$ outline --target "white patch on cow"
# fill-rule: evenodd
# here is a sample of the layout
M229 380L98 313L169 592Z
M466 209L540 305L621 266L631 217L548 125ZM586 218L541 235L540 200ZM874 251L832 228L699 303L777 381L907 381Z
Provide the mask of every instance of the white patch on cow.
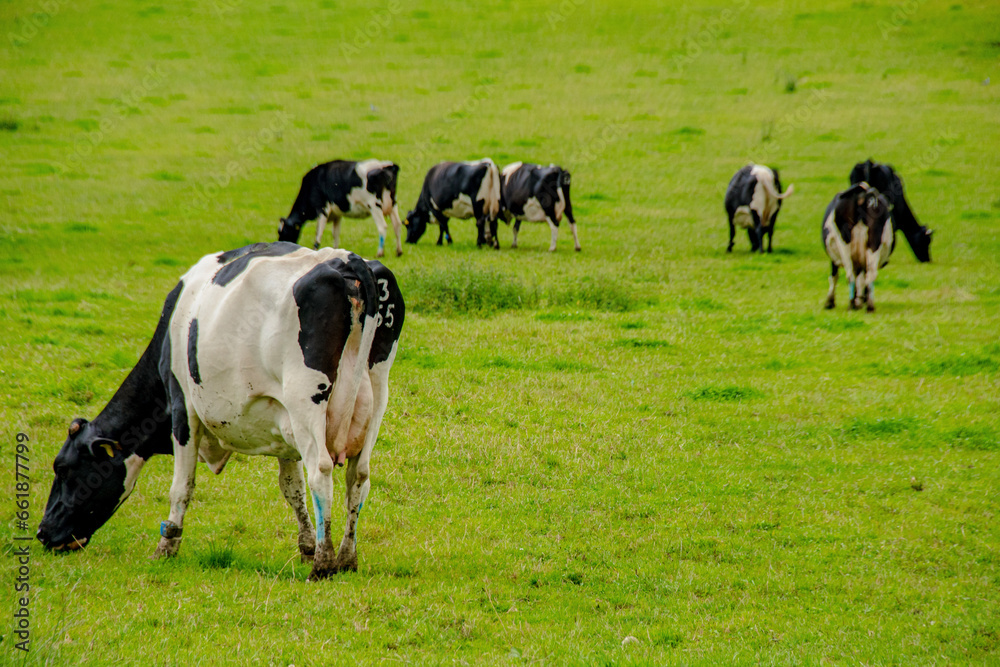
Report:
M866 225L861 223L856 223L851 231L850 248L850 253L851 261L858 272L868 265L867 259L868 229Z
M556 201L554 207L555 217L555 221L557 222L561 221L566 207L566 201L562 186L560 184L558 191L559 198L557 202Z
M542 222L547 220L547 216L537 197L530 197L525 203L523 209L523 213L516 216L518 220L533 222Z
M435 208L438 208L442 213L450 218L465 219L472 217L474 215L473 202L472 198L465 194L460 194L456 199L451 202L448 207L441 209L434 201Z
M749 205L744 205L738 207L734 213L733 220L734 225L742 229L749 229L754 227L754 223L752 213Z
M125 460L126 472L126 476L124 482L124 491L119 500L119 505L127 499L134 490L138 476L146 460L136 454L132 454Z
M501 173L504 179L505 184L509 180L510 176L516 171L521 168L524 162L518 161L505 166Z

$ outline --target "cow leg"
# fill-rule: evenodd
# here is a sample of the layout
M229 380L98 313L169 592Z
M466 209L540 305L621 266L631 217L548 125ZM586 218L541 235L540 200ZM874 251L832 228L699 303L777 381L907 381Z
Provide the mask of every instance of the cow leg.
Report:
M314 250L318 250L320 248L322 236L325 229L325 226L327 219L326 213L320 213L317 222L316 234L314 244ZM336 247L336 242L333 246Z
M302 562L312 562L315 553L316 543L316 534L310 518L306 503L306 491L301 461L279 458L279 485L286 501L293 511L299 524L298 545Z
M498 220L494 216L489 222L490 229L492 240L492 247L498 250L500 246L498 238Z
M581 247L578 238L577 226L570 207L567 205L565 212L566 217L569 222L572 235L574 239L574 247L575 251L581 251Z
M768 235L768 246L767 253L772 253L772 246L774 227L772 221L772 225L768 227L767 231Z
M866 312L875 312L873 293L874 283L878 274L878 270L879 254L868 250L867 262L866 281L865 293L866 301Z
M336 249L340 247L341 216L333 216L331 219L331 229L333 237L333 243L332 247Z
M546 221L549 225L551 233L551 239L550 246L548 250L550 252L555 252L556 248L558 232L558 225L554 222L552 218L547 216Z
M374 205L371 209L371 215L377 228L379 237L379 242L377 254L378 258L384 257L385 251L384 252L385 239L387 231L387 227L385 219L381 209ZM401 255L401 250L399 252Z
M398 205L394 204L390 212L390 219L392 223L394 233L396 240L396 257L403 255L402 242L402 231L403 227L398 210Z
M357 571L356 530L357 522L370 488L370 459L386 409L388 401L388 375L396 353L394 349L386 361L376 364L370 370L372 397L372 413L368 424L363 448L359 455L348 460L346 471L346 495L347 517L344 536L337 555L336 566L339 570Z
M735 226L733 220L733 214L729 213L728 217L729 223L729 242L726 251L728 253L732 252L734 246L735 230Z
M862 295L857 288L861 287L863 290L865 283L865 273L861 272L860 274L852 275L848 273L849 284L850 310L856 310L860 308L862 300Z
M488 226L488 217L485 210L485 200L475 200L473 203L473 212L476 223L477 231L477 247L481 247L485 244L489 246L493 246L493 239L490 228Z
M835 292L838 276L838 268L835 263L831 262L831 274L829 278L829 290L825 305L825 309L833 309L835 306Z
M512 241L511 248L518 248L517 239L521 223L521 219L515 219L512 231Z
M439 236L435 245L439 246L443 245L443 241L445 232L445 228L444 225L439 223Z
M185 512L192 498L195 484L195 472L198 459L198 443L201 425L198 421L192 406L186 406L186 413L174 408L172 417L175 421L172 438L174 458L174 473L170 491L170 509L168 520L161 524L161 537L153 555L154 559L176 555L180 545ZM185 443L178 440L178 433L185 435L177 426L177 419L186 420L187 439Z

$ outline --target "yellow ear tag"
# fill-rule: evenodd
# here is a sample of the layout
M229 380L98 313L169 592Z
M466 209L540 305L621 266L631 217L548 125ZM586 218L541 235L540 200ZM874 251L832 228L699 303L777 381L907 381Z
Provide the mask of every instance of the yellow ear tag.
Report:
M99 446L102 448L106 451L109 457L113 458L114 454L112 449L110 445L106 443L103 443Z

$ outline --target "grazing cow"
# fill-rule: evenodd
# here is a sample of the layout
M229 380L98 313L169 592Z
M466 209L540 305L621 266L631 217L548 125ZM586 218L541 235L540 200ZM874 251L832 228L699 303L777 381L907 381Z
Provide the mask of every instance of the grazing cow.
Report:
M736 226L746 229L751 245L751 252L764 252L763 243L764 233L768 236L768 253L772 252L772 239L778 213L781 207L782 201L794 191L794 186L790 185L782 194L778 172L765 166L751 163L736 172L728 185L725 197L725 205L729 222L729 242L726 252L731 252L734 244L735 230Z
M310 170L303 178L299 193L287 218L281 218L278 229L278 241L297 243L304 223L318 217L314 249L319 249L327 218L332 222L333 248L339 247L341 217L360 218L372 216L380 235L377 257L384 257L384 245L387 231L385 216L390 216L396 238L396 255L402 255L401 237L402 233L396 198L397 177L400 167L390 162L372 159L359 162L337 160L320 165Z
M500 182L498 168L488 157L475 162L441 162L430 169L425 178L419 198L414 209L406 213L407 243L416 243L424 233L432 215L440 228L437 245L442 245L442 240L452 243L448 225L448 218L467 219L474 216L477 227L477 247L485 244L500 247L494 236L500 203Z
M887 198L876 189L862 182L837 195L826 209L822 230L822 239L831 263L831 271L828 294L825 306L829 310L835 307L835 290L838 274L838 267L843 267L848 278L850 307L854 309L860 308L862 299L866 300L868 312L874 312L873 287L879 269L887 264L894 248L895 236L890 214L891 209ZM858 284L863 288L863 295L857 288Z
M519 162L505 166L501 173L500 200L500 217L507 223L514 217L512 248L517 248L517 238L521 222L547 222L551 231L550 253L555 251L559 224L564 213L569 221L576 252L581 250L570 199L571 174L553 163L547 167ZM495 225L492 234L496 236Z
M304 560L314 559L310 580L357 568L356 521L369 489L369 461L388 400L388 374L395 358L405 307L393 274L377 261L368 262L344 250L324 249L318 252L281 242L254 245L201 258L168 295L151 343L109 403L92 422L76 418L54 463L55 478L37 537L48 549L75 550L83 547L132 492L143 464L155 454L173 454L175 463L168 520L163 522L155 557L175 555L180 545L185 512L192 498L196 464L199 459L218 475L233 452L278 457L279 485L299 524L298 547ZM330 529L333 499L332 469L346 463L347 523L339 550L334 552ZM316 511L315 531L306 506L303 464Z
M931 262L929 248L934 231L918 223L905 198L903 185L900 177L890 165L877 163L869 159L865 162L856 164L850 174L850 184L865 182L883 194L892 206L892 217L894 228L904 234L916 258L921 262Z

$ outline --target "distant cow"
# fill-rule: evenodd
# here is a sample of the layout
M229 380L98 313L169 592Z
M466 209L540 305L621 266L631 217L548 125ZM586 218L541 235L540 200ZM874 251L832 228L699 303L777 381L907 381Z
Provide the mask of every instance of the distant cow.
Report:
M337 160L319 165L308 172L303 178L299 193L287 218L281 218L278 230L278 241L297 243L304 223L318 217L314 249L319 249L327 218L332 222L333 247L339 247L340 225L341 217L359 218L372 217L380 234L377 257L384 257L384 244L387 231L385 216L390 216L396 238L396 255L402 255L401 237L402 233L396 198L397 177L400 167L390 162L372 159L359 162Z
M877 163L869 159L865 162L856 164L851 171L850 178L851 184L865 182L885 195L892 207L892 217L894 228L903 232L916 258L921 262L931 262L929 248L932 238L933 230L919 224L905 199L903 185L900 177L890 165Z
M574 240L575 250L581 250L570 199L570 187L571 177L569 172L554 164L547 167L518 162L505 166L501 173L501 198L500 217L507 223L514 217L512 248L516 248L519 229L522 221L537 222L547 222L551 231L550 253L555 251L559 224L564 213L569 221Z
M822 227L822 239L831 263L831 271L828 294L825 306L829 310L835 307L835 290L838 274L838 267L843 267L848 278L850 309L859 309L863 298L867 305L867 312L874 312L873 287L879 269L887 264L894 247L895 239L888 200L876 189L862 182L837 195L827 207ZM857 289L863 286L863 293Z
M477 245L500 246L494 236L500 203L500 179L497 167L488 157L475 162L441 162L430 169L425 178L419 198L414 209L407 213L407 243L416 243L424 233L432 216L440 227L437 245L442 245L442 240L452 243L448 223L449 218L467 219L475 217L477 228Z
M368 262L344 250L325 249L315 252L290 243L260 244L204 257L186 273L167 297L151 343L109 403L92 422L76 418L54 462L55 477L37 537L48 549L80 550L128 497L145 462L155 454L174 454L174 471L168 520L163 522L155 557L175 555L180 545L185 514L193 494L196 462L203 461L218 474L233 452L278 457L280 487L299 524L298 544L303 560L314 559L310 580L357 568L356 521L369 489L369 462L388 400L388 380L404 318L404 304L392 272L375 260ZM338 552L331 541L334 466L346 463L347 522ZM315 531L306 506L303 462L316 513Z
M751 252L764 252L763 244L764 234L768 237L768 253L772 252L772 239L778 213L781 207L782 201L794 191L794 186L790 185L782 194L778 172L765 166L751 163L736 172L729 183L725 197L725 205L729 222L729 242L726 252L731 252L734 245L735 230L736 226L746 229L751 245Z

